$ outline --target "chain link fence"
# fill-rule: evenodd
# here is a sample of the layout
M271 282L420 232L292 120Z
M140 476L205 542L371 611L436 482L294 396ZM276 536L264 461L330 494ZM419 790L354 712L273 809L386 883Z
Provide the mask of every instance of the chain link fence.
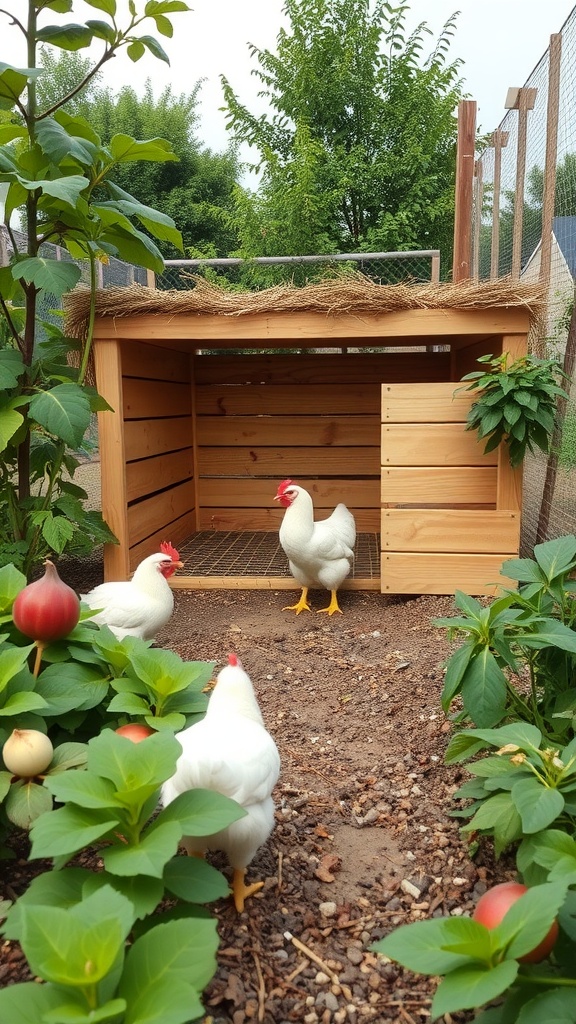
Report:
M166 260L164 274L156 276L156 288L164 290L172 289L183 290L193 287L194 277L199 275L232 289L243 290L258 290L282 283L290 283L300 286L310 283L337 271L351 271L360 272L379 284L438 282L440 278L440 250L421 250L408 252L374 253L272 257L264 257L248 260L231 258L223 259Z
M476 162L473 220L473 268L478 280L507 276L525 281L540 281L547 287L547 303L541 331L530 339L535 356L558 359L573 378L574 338L567 338L574 301L576 270L576 7L557 34L551 37L549 47L520 90L510 90L506 105L509 109ZM573 379L563 382L570 395L553 445L552 460L541 454L528 457L525 464L522 545L526 554L536 542L576 531L576 489L573 482L576 465L576 389Z

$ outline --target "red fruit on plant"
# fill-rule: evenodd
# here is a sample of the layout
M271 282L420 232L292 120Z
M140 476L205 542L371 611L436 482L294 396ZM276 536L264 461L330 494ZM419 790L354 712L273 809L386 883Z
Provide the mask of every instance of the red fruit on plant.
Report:
M116 733L129 739L136 743L141 741L154 733L154 730L145 725L134 723L128 723L115 730Z
M55 566L50 560L45 560L45 576L26 586L17 596L13 604L12 613L14 624L25 636L45 644L64 638L76 627L80 616L80 601L75 591L61 580Z
M507 912L518 899L528 891L528 887L521 883L513 882L505 882L488 889L479 899L472 917L489 929L496 928L501 922ZM559 929L557 921L554 921L544 939L530 952L519 958L520 963L538 963L546 958L552 950L557 940Z

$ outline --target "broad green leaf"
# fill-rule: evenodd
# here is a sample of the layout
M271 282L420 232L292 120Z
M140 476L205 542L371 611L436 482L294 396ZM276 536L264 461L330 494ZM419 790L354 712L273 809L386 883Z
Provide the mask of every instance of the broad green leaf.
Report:
M159 786L174 774L176 762L181 753L181 746L173 736L166 733L156 733L137 744L107 728L90 741L88 747L88 765L91 771L111 780L119 791L127 791L150 785Z
M4 614L7 610L11 608L14 600L17 595L26 585L26 576L11 564L0 567L0 614ZM32 645L28 650L32 650Z
M187 1016L174 1015L179 1012L172 1002L168 986L186 986L190 996L203 990L215 972L218 941L215 920L189 918L158 925L136 940L127 955L125 967L117 993L127 1000L128 1010L124 1024L137 1024L142 1020L163 1022L167 1024L184 1024L202 1014L202 1007L189 1007ZM161 1015L158 994L163 989L165 1015ZM157 1006L158 1017L148 1016L149 1010Z
M556 1024L576 1024L576 1002L573 989L552 988L535 996L523 1005L516 1019L516 1024Z
M161 138L154 138L149 140L139 141L124 134L117 134L112 137L109 147L112 158L117 163L123 163L143 160L156 162L173 161L178 159L172 148L171 143Z
M145 7L145 12L146 16L155 17L159 14L164 15L179 12L191 11L191 8L182 0L148 0Z
M245 816L247 812L235 801L219 793L205 789L194 789L182 793L163 809L150 827L150 832L166 822L178 822L184 835L193 836L202 836L211 835L218 832L235 821Z
M481 740L467 732L463 731L454 734L450 739L445 756L445 763L450 764L461 762L473 756L481 750L485 745Z
M132 226L130 232L119 227L108 226L102 233L99 240L104 251L111 251L111 255L116 255L127 262L131 262L136 265L140 265L159 273L164 272L164 261L158 248L149 237Z
M115 964L133 924L133 907L126 898L109 886L104 886L71 908L63 909L51 906L25 906L22 912L22 945L32 970L35 974L57 984L83 987L89 982L95 984L104 978Z
M19 780L11 786L4 803L4 809L9 820L19 828L28 830L33 822L46 812L51 812L52 806L52 798L46 787L30 780Z
M181 234L170 217L141 204L132 199L128 200L123 198L114 202L102 203L93 208L98 212L106 209L113 212L117 211L122 213L129 218L136 217L146 229L158 239L172 242L177 248L182 249L182 239ZM113 191L122 191L116 189Z
M499 857L503 850L522 835L522 826L521 819L508 792L500 792L486 799L476 812L468 824L463 827L462 831L467 832L481 831L493 833L496 857Z
M50 665L43 670L39 678L41 692L48 704L44 716L56 716L71 710L86 710L96 706L104 699L108 689L108 684L93 666L74 662Z
M109 24L100 20L88 19L86 22L87 27L89 28L95 38L99 38L104 40L111 45L115 43L117 36L117 34L112 25Z
M112 17L115 17L117 6L116 0L84 0L88 5L93 8L104 12Z
M23 373L24 365L21 353L15 349L8 348L0 349L0 390L8 390L17 386L20 375Z
M497 777L513 773L514 771L521 770L521 766L517 766L511 765L510 761L505 757L487 756L467 766L467 770L473 775L485 778Z
M55 553L60 554L65 550L66 546L75 534L76 530L75 525L63 516L49 513L45 518L42 524L42 535L48 545Z
M118 803L114 786L108 779L103 779L88 772L69 772L47 777L46 784L50 791L60 803L73 803L83 808L118 809Z
M71 175L54 179L29 179L19 175L18 180L21 186L28 191L36 191L40 189L45 195L60 200L74 209L80 201L81 194L89 184L88 178L78 175Z
M567 887L565 882L554 882L532 887L513 904L497 927L492 930L494 941L499 949L505 950L508 958L519 958L531 952L546 936L565 899Z
M138 844L125 844L109 847L103 852L103 859L106 870L115 875L125 876L148 875L154 878L162 878L165 866L170 859L175 856L182 833L181 827L175 822L166 822L147 832L140 840Z
M507 693L507 684L505 675L488 647L484 647L471 661L466 671L461 690L463 702L467 712L478 727L495 725L503 716L506 707Z
M540 583L544 582L544 576L537 563L531 559L527 558L521 559L508 559L503 562L501 571L503 575L520 582L536 582Z
M539 729L532 724L518 721L500 727L496 729L476 729L468 730L463 734L486 742L498 748L503 747L508 744L514 744L526 751L538 750L542 740L542 735Z
M449 709L452 701L461 688L463 678L473 656L474 648L474 642L469 642L464 644L454 652L448 661L441 698L442 708L446 713Z
M24 417L8 403L7 405L0 409L0 452L5 450L11 440L18 431L24 422Z
M229 893L229 885L223 874L211 865L202 859L191 856L176 856L165 865L163 876L164 885L167 890L180 899L193 903L204 904L226 897Z
M0 1019L10 1024L38 1024L38 1022L48 1020L48 1015L51 1010L55 1010L62 1004L62 993L50 985L40 985L36 982L25 982L10 985L0 989Z
M129 43L126 49L127 56L134 62L136 62L144 56L145 52L145 47L137 38Z
M460 1010L478 1007L494 999L506 990L514 981L518 973L519 966L515 960L506 960L491 968L473 965L463 966L452 971L441 981L432 1002L432 1017L436 1018Z
M470 961L469 955L454 953L446 950L445 946L457 940L459 933L468 934L460 929L462 919L439 918L416 922L412 924L400 926L384 938L372 945L371 949L396 961L411 970L422 974L439 975L454 970Z
M84 886L84 890L87 895L94 892L104 884L108 884L127 898L133 905L135 918L144 918L152 914L164 897L164 887L161 880L153 878L149 875L130 876L124 877L113 875L105 871L95 872L87 871L88 877Z
M511 791L511 797L521 817L523 831L528 834L535 833L547 828L563 811L565 801L561 793L556 789L546 787L534 777L526 779L522 779L516 782Z
M169 65L170 63L169 59L165 51L159 42L153 37L149 35L140 36L140 42L143 43L152 55ZM165 34L172 34L171 33L163 33Z
M112 698L108 705L108 711L111 713L124 713L133 716L150 715L150 702L136 694L128 693L120 693Z
M4 690L11 679L13 679L27 664L28 657L34 648L34 643L25 647L8 647L0 652L0 692Z
M539 649L545 647L556 647L571 653L576 653L576 631L572 629L555 619L547 618L538 623L533 633L523 634L517 640L522 646Z
M66 442L70 447L75 448L79 446L90 422L90 404L82 388L74 384L59 384L50 390L39 393L33 396L30 402L30 416L48 431Z
M39 693L23 691L19 691L8 696L0 710L0 717L13 717L31 711L42 711L42 715L46 714L47 705L45 700Z
M25 280L29 283L34 283L38 289L43 289L50 293L59 297L66 292L74 288L81 276L81 269L75 263L42 257L31 257L20 261L13 267L13 273L16 278Z
M576 564L576 536L572 534L539 544L534 547L534 557L548 580L550 581L574 568Z
M40 42L47 43L68 51L74 51L88 47L92 41L92 33L85 25L69 23L65 25L58 25L46 26L37 30L37 38Z
M0 109L10 110L14 105L26 88L29 80L34 80L41 73L41 69L33 68L17 68L5 63L0 62Z
M117 826L118 822L117 816L107 815L72 806L66 806L43 815L34 822L31 831L31 839L32 843L31 858L56 857L64 856L69 857L85 847L92 845Z

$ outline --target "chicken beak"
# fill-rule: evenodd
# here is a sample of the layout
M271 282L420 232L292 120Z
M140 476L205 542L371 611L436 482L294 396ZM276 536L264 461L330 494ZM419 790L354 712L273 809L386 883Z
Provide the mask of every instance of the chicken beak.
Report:
M184 563L181 561L174 561L170 564L176 569L176 568L181 569L184 567Z
M281 496L278 492L274 497L273 501L274 500L280 500Z

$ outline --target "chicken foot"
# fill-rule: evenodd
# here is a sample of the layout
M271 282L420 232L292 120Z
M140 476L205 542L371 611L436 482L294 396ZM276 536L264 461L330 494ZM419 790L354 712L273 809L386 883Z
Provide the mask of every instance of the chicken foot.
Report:
M331 590L331 599L330 604L326 608L318 609L316 613L324 612L331 616L333 614L336 612L343 614L338 604L337 595L337 590Z
M303 587L299 600L295 605L288 606L284 606L282 610L295 610L297 616L301 611L306 610L311 611L311 607L307 599L308 591L309 587Z
M247 887L244 882L246 869L234 869L233 874L232 890L235 907L238 913L243 912L245 901L248 897L259 891L264 885L264 881L255 882Z

